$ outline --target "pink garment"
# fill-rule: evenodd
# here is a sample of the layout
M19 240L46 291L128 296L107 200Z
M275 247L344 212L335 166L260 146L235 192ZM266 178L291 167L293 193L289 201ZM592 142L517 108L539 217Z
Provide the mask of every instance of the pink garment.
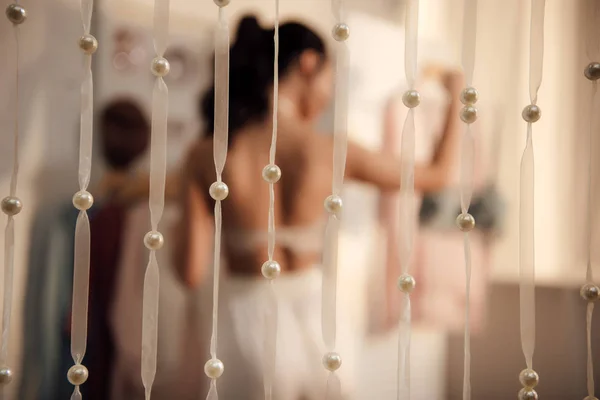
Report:
M463 331L465 296L465 274L462 233L451 230L420 230L418 224L418 215L422 194L415 194L415 245L410 273L414 276L417 282L417 288L411 296L413 312L413 319L416 323L443 329ZM447 91L436 82L426 82L419 88L422 98L416 117L416 162L423 164L431 162L444 127L448 104ZM383 194L380 201L379 219L382 226L386 269L387 315L384 326L388 328L396 325L399 313L400 300L396 286L396 278L400 273L400 268L397 251L398 235L398 195ZM471 235L472 262L471 299L472 329L476 331L481 325L485 309L488 263L489 265L488 246L482 235L476 232ZM402 126L407 110L397 98L390 98L385 113L383 152L399 152ZM476 183L481 184L483 176L479 167L475 177ZM454 181L458 184L458 175Z
M416 140L415 145L415 161L419 164L429 163L433 158L437 144L443 131L449 102L447 91L437 81L424 81L417 86L421 96L421 103L415 114ZM396 286L396 278L400 273L400 268L398 251L399 229L398 206L398 194L384 194L380 197L379 216L379 222L382 228L382 237L386 278L386 301L387 315L382 318L383 328L391 328L398 323L400 300ZM384 113L384 131L382 143L382 152L398 154L400 150L402 129L407 112L407 108L403 105L400 96L393 96L388 100ZM422 197L420 193L415 193L415 236L418 236L418 212ZM411 274L416 275L417 259L414 251Z
M152 393L152 400L197 400L200 392L203 367L208 354L200 341L199 321L201 312L197 295L187 290L177 281L171 261L170 240L172 230L177 219L178 211L174 206L167 206L160 227L161 232L165 235L165 245L157 254L160 271L160 286L158 344L158 369ZM115 290L115 297L111 314L111 326L115 343L115 363L110 400L144 400L144 391L141 380L141 337L143 280L148 258L148 251L143 244L143 237L150 227L148 204L141 204L128 211L123 238L122 251Z
M460 332L464 331L464 318L466 302L465 293L465 271L463 245L463 236L462 232L425 229L421 229L416 242L416 255L415 278L419 285L411 297L414 299L413 317L418 323L426 326ZM470 234L472 261L472 268L470 302L471 328L473 334L480 330L485 320L485 312L488 275L488 267L490 259L489 245L484 235L476 231Z

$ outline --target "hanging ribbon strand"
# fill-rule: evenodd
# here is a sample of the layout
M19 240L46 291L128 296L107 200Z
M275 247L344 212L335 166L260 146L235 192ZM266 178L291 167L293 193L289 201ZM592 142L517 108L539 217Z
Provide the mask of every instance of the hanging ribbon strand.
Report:
M338 252L339 230L343 204L341 196L346 163L347 145L348 93L349 65L349 50L346 42L350 34L349 26L344 22L345 14L343 0L332 0L332 11L336 21L332 31L332 35L336 42L335 49L336 63L335 72L333 162L332 194L325 199L324 204L325 209L329 216L326 227L323 255L322 312L322 334L327 351L322 360L325 369L330 372L327 382L326 399L338 399L341 394L341 385L339 379L335 373L341 366L342 358L336 351L336 315Z
M206 400L218 400L216 381L224 373L224 364L217 356L218 319L219 285L221 250L221 227L222 223L221 202L226 199L229 193L229 188L221 179L227 156L228 137L229 89L229 30L224 8L229 4L230 0L213 0L219 8L218 16L219 22L215 37L215 109L213 147L214 159L217 180L210 186L209 191L210 197L216 201L214 210L215 224L213 274L213 300L212 331L210 347L211 359L206 362L204 369L205 373L211 380L209 392Z
M469 212L473 189L474 143L471 126L477 119L477 109L474 104L478 101L478 92L472 85L475 60L477 24L477 0L466 0L464 6L462 49L462 65L465 76L466 85L461 94L460 99L464 106L460 112L460 118L465 124L462 148L462 160L460 178L460 197L461 211L456 220L457 227L464 233L464 250L466 285L465 327L464 338L464 367L463 390L463 400L471 400L470 370L471 366L470 341L470 286L472 261L469 234L475 227L475 219Z
M142 327L141 377L145 390L145 396L146 400L150 399L157 368L158 313L159 309L159 268L155 252L164 246L164 237L157 229L163 214L165 199L167 130L168 108L168 89L163 78L170 72L170 65L164 54L168 45L170 0L155 0L154 7L154 44L156 56L151 63L151 72L156 77L153 91L152 106L150 160L149 202L151 229L144 237L143 241L146 247L150 252L144 279L143 298Z
M590 114L588 134L588 154L587 215L586 239L587 244L586 281L579 293L587 303L586 318L587 354L587 387L588 397L584 400L597 400L595 393L594 374L592 354L592 344L591 329L594 306L594 302L600 298L600 288L594 283L591 259L592 247L592 230L593 202L592 187L593 179L592 172L593 150L594 114L598 81L600 78L600 47L599 49L600 41L597 37L600 21L600 2L595 1L590 2L593 9L589 14L590 18L588 37L586 43L586 52L589 63L584 70L584 75L591 83Z
M534 389L539 381L539 376L533 369L533 357L535 345L535 252L534 229L534 157L532 133L532 124L538 121L541 117L541 110L537 104L538 91L542 81L544 41L544 22L545 0L531 0L530 50L530 65L529 84L530 104L523 109L522 116L527 123L527 133L526 144L521 160L520 183L520 210L519 243L520 287L520 324L522 349L525 357L527 368L520 372L519 379L523 387L518 394L519 399L537 399L537 394Z
M21 212L23 206L22 202L17 196L17 187L19 164L18 152L19 148L19 95L20 91L19 78L19 58L20 46L19 35L20 25L27 20L27 10L17 1L6 8L5 16L13 25L15 40L14 102L13 149L13 164L10 182L9 195L1 200L1 211L8 217L5 232L4 255L4 281L2 327L0 350L0 374L1 396L5 396L4 387L13 380L13 372L8 365L8 351L11 322L14 264L15 234L14 229L14 217Z
M88 375L88 370L82 363L86 350L87 341L88 305L90 262L90 225L87 210L91 208L94 200L92 195L87 190L90 180L92 161L93 127L93 91L92 58L98 47L98 43L95 37L90 34L93 5L93 0L81 0L81 16L84 33L80 38L78 43L84 58L84 70L81 88L80 144L79 159L79 171L78 178L80 190L73 197L73 205L80 211L76 222L74 246L74 266L73 289L71 321L71 354L75 364L69 370L67 375L69 382L75 386L71 399L80 400L82 396L79 387L86 382Z
M275 246L275 193L274 186L281 178L281 171L276 162L276 151L278 128L278 114L279 66L278 62L279 52L279 0L275 0L274 52L274 73L272 138L269 156L269 164L265 166L262 172L262 177L269 185L269 192L268 241L268 259L262 266L261 271L264 278L270 281L268 296L269 304L266 310L265 322L264 381L265 400L271 400L275 375L278 307L276 294L274 288L274 281L279 275L281 271L280 264L273 259Z
M399 258L402 273L398 280L398 288L403 294L401 301L398 347L397 386L397 399L410 399L410 353L411 331L411 310L410 293L415 289L416 281L409 273L412 257L415 214L414 168L415 164L415 125L414 110L420 103L420 94L415 88L415 82L417 70L417 52L419 0L408 0L406 5L405 38L405 72L408 89L403 95L402 100L404 104L409 110L402 130L401 145L401 182L399 200Z

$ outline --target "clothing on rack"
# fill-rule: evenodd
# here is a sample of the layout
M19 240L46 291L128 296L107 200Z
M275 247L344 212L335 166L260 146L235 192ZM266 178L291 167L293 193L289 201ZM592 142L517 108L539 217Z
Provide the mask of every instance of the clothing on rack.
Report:
M201 346L199 327L199 300L197 294L186 289L176 277L173 265L173 231L179 219L179 209L172 204L167 203L159 229L165 236L165 244L156 254L160 268L159 322L158 329L158 369L153 387L152 398L156 400L196 400L201 392L201 382L204 378L203 370L207 348ZM144 400L144 390L140 376L141 360L142 297L144 274L148 259L148 250L143 243L143 237L150 228L150 215L147 203L141 203L130 208L126 213L122 241L122 250L118 264L118 271L112 305L109 310L111 331L115 346L115 355L112 373L110 400Z
M111 373L114 361L114 340L110 329L109 312L113 299L115 280L118 273L118 263L121 252L123 231L125 222L126 208L122 203L112 201L99 209L90 222L91 232L90 279L88 337L89 344L88 348L89 362L86 364L90 373L86 386L89 393L85 398L89 400L105 400L110 398Z
M36 216L32 228L24 314L25 327L24 334L23 369L28 374L23 374L19 390L19 399L28 400L61 400L69 397L72 392L72 385L65 379L68 369L72 364L68 332L72 287L74 239L74 233L78 212L70 202L44 209Z

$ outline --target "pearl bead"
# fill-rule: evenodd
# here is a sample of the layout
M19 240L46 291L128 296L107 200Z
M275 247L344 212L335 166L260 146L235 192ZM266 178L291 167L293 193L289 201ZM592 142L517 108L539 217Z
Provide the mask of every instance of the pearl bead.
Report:
M596 301L599 299L600 295L600 289L598 286L594 284L588 283L583 286L580 291L580 294L583 299L587 301Z
M221 7L225 7L225 6L229 5L230 1L231 0L214 0L214 2L217 6Z
M265 181L269 183L276 183L280 180L281 176L281 172L280 168L276 165L272 164L268 164L270 165L265 166L262 172L262 176Z
M152 60L151 66L151 70L154 75L158 77L163 77L167 75L170 71L170 64L167 59L166 59L162 57L157 57Z
M276 279L279 275L281 271L281 268L279 263L275 261L267 261L262 265L261 269L262 275L267 279L271 280Z
M461 231L464 232L468 232L474 229L475 225L476 225L474 217L470 214L468 213L464 214L460 213L456 219L456 224Z
M326 354L323 357L322 361L324 366L327 370L332 371L332 372L337 370L341 367L342 361L341 357L338 353L334 352L330 352Z
M332 35L335 40L339 42L340 42L344 41L348 39L350 35L350 29L348 25L344 23L339 23L334 26L334 27L332 31Z
M534 370L530 369L523 369L519 375L519 380L522 385L526 388L534 389L538 384L539 382L539 375Z
M208 361L207 361L204 367L204 371L207 376L212 379L217 379L222 376L222 375L224 371L224 364L218 359L212 359Z
M475 88L471 87L467 87L461 92L460 101L465 105L471 105L475 104L478 100L478 92Z
M13 216L19 214L21 211L23 206L21 201L19 198L12 196L8 196L3 199L1 203L1 208L4 213L9 216Z
M537 105L531 104L529 105L528 105L524 108L522 113L522 117L526 122L531 123L537 122L541 117L541 110Z
M408 274L402 274L398 279L397 283L398 289L404 293L410 293L414 290L416 286L416 282L414 278L412 276Z
M600 79L600 63L596 62L592 62L585 68L584 73L585 76L588 80L593 81Z
M465 105L462 109L460 113L460 117L463 122L467 124L471 124L475 122L477 118L477 108L474 107L470 105Z
M532 389L528 388L524 388L519 391L518 396L518 400L536 400L538 399L538 395L536 391Z
M146 247L150 250L158 250L162 248L164 244L164 238L162 234L160 232L156 231L149 231L144 237L144 243Z
M84 211L89 209L92 207L94 200L93 196L87 191L83 190L78 192L73 196L72 201L74 207L81 211Z
M17 25L24 23L27 18L27 13L26 9L18 4L10 4L6 9L5 13L9 21L14 24Z
M404 105L408 108L413 108L417 107L420 103L420 95L418 91L414 90L407 90L409 91L404 92L402 99Z
M326 199L324 203L324 206L327 212L331 214L336 214L342 211L343 207L343 202L340 196L336 195L331 195L326 198Z
M13 374L11 369L7 367L4 367L0 369L0 385L4 385L8 384L12 381L13 377Z
M72 385L79 386L83 384L87 381L89 374L88 370L85 366L80 364L76 364L69 369L67 376L69 381Z
M229 190L227 185L223 182L217 181L212 184L209 189L209 193L212 198L217 201L221 201L227 198L229 193Z
M84 53L89 55L93 54L97 51L98 47L98 42L96 38L92 35L90 34L86 34L82 36L81 36L78 42L80 48Z

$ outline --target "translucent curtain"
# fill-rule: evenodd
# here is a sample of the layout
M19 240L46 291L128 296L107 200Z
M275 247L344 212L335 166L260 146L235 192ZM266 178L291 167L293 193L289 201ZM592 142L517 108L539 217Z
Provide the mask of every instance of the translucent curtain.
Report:
M150 252L144 279L142 310L142 331L141 376L145 391L146 400L150 399L157 368L158 317L159 305L159 292L160 276L156 253L164 244L164 239L158 228L161 219L163 214L165 201L167 128L169 93L163 77L169 73L170 67L164 56L168 43L170 0L155 0L154 7L154 45L156 56L151 65L151 71L156 77L152 97L151 142L150 149L149 204L151 220L151 231L144 236L144 243Z

